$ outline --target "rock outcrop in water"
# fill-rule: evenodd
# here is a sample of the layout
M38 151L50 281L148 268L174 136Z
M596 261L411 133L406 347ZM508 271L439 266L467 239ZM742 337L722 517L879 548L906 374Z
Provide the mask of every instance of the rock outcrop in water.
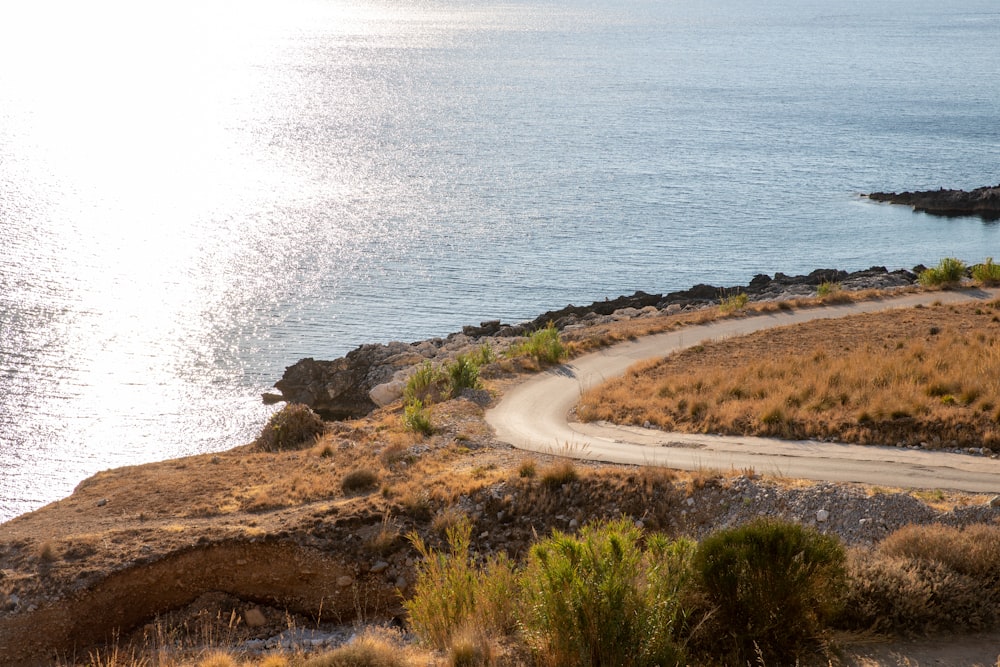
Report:
M569 305L561 309L547 312L530 321L517 324L504 324L499 320L484 322L477 326L468 326L444 339L438 338L412 343L365 344L336 360L325 361L306 358L287 368L275 387L281 394L264 394L265 402L285 401L306 404L327 421L361 417L401 396L407 378L419 364L429 361L439 364L488 339L502 352L504 343L553 323L561 330L580 324L675 312L717 303L723 295L745 292L752 302L814 296L820 283L838 282L844 290L883 289L912 285L916 280L916 273L905 270L889 271L884 267L873 267L866 270L849 273L841 270L822 269L798 276L759 274L747 286L726 288L700 284L686 290L663 294L636 293L583 306Z
M916 211L946 217L977 216L986 220L1000 220L1000 185L975 189L971 191L944 189L933 191L925 191L893 193L877 192L866 195L870 200L911 206Z

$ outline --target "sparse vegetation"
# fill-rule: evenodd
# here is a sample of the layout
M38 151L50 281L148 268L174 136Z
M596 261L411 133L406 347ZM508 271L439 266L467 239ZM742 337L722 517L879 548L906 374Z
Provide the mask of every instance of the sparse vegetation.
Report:
M406 667L411 664L406 658L405 651L401 651L398 641L391 641L385 637L370 632L362 634L349 643L334 650L314 657L308 658L301 663L301 667Z
M745 309L749 301L748 295L744 292L737 291L737 292L726 294L721 294L719 302L719 310L724 314L728 314Z
M465 355L458 355L453 362L446 365L444 370L449 382L449 393L450 397L456 397L465 389L480 389L479 372L479 366L471 356Z
M641 425L646 422L666 430L763 435L793 438L835 438L841 441L868 444L924 443L930 448L948 445L1000 447L1000 413L995 396L1000 395L1000 335L992 329L995 306L970 304L945 313L941 308L860 316L835 322L815 322L734 340L711 343L653 362L637 365L624 376L585 393L578 408L579 418ZM873 341L868 328L877 327L886 333ZM963 326L952 325L953 314L964 313ZM757 349L759 355L735 351Z
M540 475L541 482L544 487L557 490L561 488L564 484L568 484L578 480L579 476L576 467L572 461L568 459L560 459L543 469Z
M965 274L966 266L964 262L956 258L947 257L941 259L937 266L923 271L918 275L918 281L922 286L929 287L938 287L945 288L957 286L961 281Z
M428 436L434 434L434 428L431 422L429 412L424 406L423 402L418 398L406 403L404 407L403 423L406 428L413 432Z
M818 285L817 290L817 296L822 299L834 296L840 293L842 290L841 284L837 282L825 281Z
M477 567L470 551L471 535L471 524L464 521L446 529L449 553L431 550L418 534L410 534L410 541L423 559L418 566L413 596L404 602L413 631L428 645L445 651L457 634L472 628L488 633L505 634L513 630L515 623L511 615L514 592L514 564L504 556L494 556L482 567Z
M550 322L546 328L538 330L531 334L525 342L512 348L510 354L514 356L521 355L531 356L540 366L556 364L560 362L566 354L566 349L563 343L558 329Z
M373 489L378 483L378 475L374 470L367 468L360 468L347 473L343 478L341 482L341 487L344 493L351 494L364 492Z
M971 270L972 279L983 286L992 287L1000 285L1000 265L995 264L992 257L988 257L983 263L974 265Z
M292 449L296 449L306 445L312 445L317 437L323 433L325 427L322 419L311 410L307 405L290 403L272 415L265 426L256 441L256 445L264 451L276 451Z
M434 366L428 361L418 366L408 379L403 394L405 404L409 405L418 402L425 404L436 402L443 397L446 377L440 368Z

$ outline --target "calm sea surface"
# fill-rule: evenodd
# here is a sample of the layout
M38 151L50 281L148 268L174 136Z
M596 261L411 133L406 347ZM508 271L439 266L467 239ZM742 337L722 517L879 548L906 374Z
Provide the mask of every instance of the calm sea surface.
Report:
M132 2L43 0L0 7L0 521L67 495L80 480L100 469L232 447L253 438L269 413L258 396L300 357L334 358L365 342L423 339L494 317L517 322L549 309L635 291L671 291L697 283L744 284L756 273L802 272L817 268L909 267L951 255L975 262L1000 253L1000 226L973 219L937 219L858 199L864 191L979 186L1000 182L1000 13L994 0L565 0L483 1L315 0Z

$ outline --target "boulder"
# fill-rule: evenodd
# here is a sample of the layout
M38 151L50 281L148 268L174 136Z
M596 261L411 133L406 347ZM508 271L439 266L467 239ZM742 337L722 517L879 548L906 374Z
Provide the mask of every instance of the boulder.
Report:
M362 345L341 358L330 361L325 361L306 358L287 368L282 378L273 386L281 392L281 399L293 403L305 403L324 419L333 420L361 417L368 414L378 406L370 394L373 388L392 380L396 372L422 362L425 358L415 351L411 345L395 342L387 344L372 344Z

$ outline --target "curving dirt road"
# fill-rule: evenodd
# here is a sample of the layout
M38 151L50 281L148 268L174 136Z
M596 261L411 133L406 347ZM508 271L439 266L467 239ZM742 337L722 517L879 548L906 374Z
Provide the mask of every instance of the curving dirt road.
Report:
M752 470L756 473L814 480L854 482L891 487L949 489L981 493L1000 493L1000 460L943 452L750 437L685 434L602 423L587 424L570 421L570 413L584 390L620 374L640 360L659 357L704 342L822 318L832 318L924 304L996 299L1000 293L994 289L961 291L921 293L880 300L722 320L616 345L541 374L509 390L498 405L485 415L500 440L522 449L595 461L642 465L655 465L681 469Z

